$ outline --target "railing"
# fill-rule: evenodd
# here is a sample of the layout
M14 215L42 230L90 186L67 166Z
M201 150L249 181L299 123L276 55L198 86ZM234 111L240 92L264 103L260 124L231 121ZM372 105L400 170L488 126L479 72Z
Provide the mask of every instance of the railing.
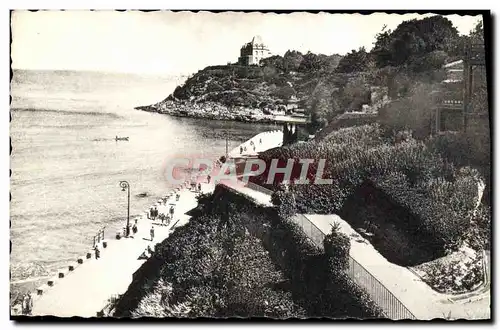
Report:
M325 235L321 230L302 214L296 214L292 219L296 224L300 226L307 237L317 246L321 249L323 249L323 243Z
M103 239L104 241L104 231L106 227L104 227L100 229L97 234L93 236L93 245L91 246L95 247L97 243L98 245Z
M404 305L401 301L397 298L379 281L367 270L349 255L349 260L347 274L355 283L366 291L372 299L382 310L386 317L393 320L408 319L417 319ZM307 237L320 249L324 249L323 242L326 235L304 215L299 214L291 219L300 226Z
M397 298L381 283L367 270L353 258L349 256L348 276L359 286L365 289L365 290L376 304L380 307L385 315L392 320L411 319L417 319L404 305L401 301Z

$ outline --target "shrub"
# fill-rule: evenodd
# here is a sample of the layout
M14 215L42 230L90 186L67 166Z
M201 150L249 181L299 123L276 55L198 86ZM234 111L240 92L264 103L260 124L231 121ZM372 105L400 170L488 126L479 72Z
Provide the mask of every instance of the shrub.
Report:
M350 240L348 236L344 234L339 231L339 225L336 223L332 228L331 233L325 236L324 243L325 254L329 257L329 261L331 265L332 272L343 272L347 271L348 266L348 262L350 247Z
M491 241L492 237L491 232L491 210L489 206L481 205L476 211L472 219L471 228L468 232L467 239L470 246L476 250L491 250Z
M279 216L284 219L287 219L297 213L295 199L292 193L281 186L279 189L272 194L271 199L272 203L277 207Z
M175 318L188 316L191 310L190 303L183 303L171 304L170 300L173 288L171 284L167 283L160 279L156 285L153 292L147 295L140 301L139 305L131 314L131 318L148 317L162 318L169 317L173 317Z

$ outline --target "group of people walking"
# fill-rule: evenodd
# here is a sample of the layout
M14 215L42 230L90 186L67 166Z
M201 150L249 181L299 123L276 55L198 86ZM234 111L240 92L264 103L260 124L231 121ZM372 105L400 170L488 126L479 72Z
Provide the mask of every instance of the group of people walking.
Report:
M251 145L249 146L252 146L254 153L256 150L256 144L252 141L254 140L250 140L249 144ZM245 150L245 152L247 151L247 147L242 145L240 147L240 154L242 154ZM262 138L259 139L259 144L262 144Z
M159 214L158 210L156 206L152 206L150 209L148 216L149 219L155 220L157 218Z

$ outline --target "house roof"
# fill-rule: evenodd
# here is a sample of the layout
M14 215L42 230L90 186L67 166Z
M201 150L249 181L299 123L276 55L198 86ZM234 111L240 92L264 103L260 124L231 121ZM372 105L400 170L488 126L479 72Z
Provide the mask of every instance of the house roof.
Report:
M260 35L255 35L257 36L254 36L252 40L252 44L263 44L263 43L262 39Z

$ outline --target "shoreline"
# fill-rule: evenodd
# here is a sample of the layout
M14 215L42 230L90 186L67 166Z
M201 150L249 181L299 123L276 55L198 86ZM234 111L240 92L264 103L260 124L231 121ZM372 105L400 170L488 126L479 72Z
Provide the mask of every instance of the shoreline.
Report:
M241 106L236 106L230 107L214 102L195 103L187 101L174 101L168 100L156 104L144 106L138 106L133 109L137 110L165 114L176 117L181 117L199 119L204 119L226 121L233 121L249 123L276 124L280 124L284 121L277 118L281 117L289 118L293 122L296 117L285 115L280 115L264 114L261 108L252 108Z
M68 261L69 265L75 267L69 270L68 266L60 268L57 272L38 277L32 280L28 278L20 281L32 283L28 290L19 290L19 298L9 302L11 315L18 316L22 316L22 300L28 292L32 295L33 309L35 313L29 316L44 316L49 314L40 313L39 309L43 311L47 308L50 310L57 307L54 299L57 295L57 289L61 286L60 282L67 281L67 275L71 274L70 278L89 273L88 264L92 262L92 267L98 269L103 265L95 265L99 261L92 258L77 257L87 261L81 263L77 261ZM157 202L153 202L144 212L130 217L131 221L138 220L137 223L141 233L148 231L144 228L154 225L158 234L155 240L157 244L162 242L168 238L171 230L175 227L179 227L190 221L191 216L186 214L188 210L198 207L197 199L190 195L188 199L194 204L179 213L176 209L176 214L177 221L171 221L167 228L166 232L162 233L164 225L147 218L146 214L150 208L156 206L158 210L162 213L166 214L166 205L172 202L179 204L179 201L174 202L174 195L179 192L183 197L186 192L195 193L191 188L191 184L188 183L196 182L201 184L203 193L211 192L215 186L214 183L206 183L206 178L217 166L217 160L213 160L213 163L208 167L193 174L186 176L184 183L172 186L161 196ZM126 227L120 227L118 231L113 231L111 235L106 235L101 242L97 243L102 253L101 258L103 257L108 260L110 254L115 257L123 253L115 251L118 244L121 250L127 246L123 243L129 239L123 236L118 241L115 236L117 232L122 232ZM257 134L251 138L242 142L238 147L247 143L261 135ZM127 263L133 266L138 263L127 256ZM135 272L142 267L142 262L136 269L132 266L131 271ZM137 255L144 250L144 246L135 250ZM102 245L104 241L109 245L106 249ZM83 255L93 250L89 247ZM64 270L64 274L62 277L57 275ZM9 284L12 292L12 281ZM53 284L46 284L52 280ZM67 297L62 294L61 299ZM55 315L59 317L65 317L62 315ZM42 289L42 294L37 292ZM108 296L108 301L113 296ZM185 197L181 201L186 202ZM78 314L73 316L83 316ZM89 314L87 317L94 316ZM99 273L100 276L105 273ZM68 283L63 285L67 287ZM128 288L129 283L126 283Z

